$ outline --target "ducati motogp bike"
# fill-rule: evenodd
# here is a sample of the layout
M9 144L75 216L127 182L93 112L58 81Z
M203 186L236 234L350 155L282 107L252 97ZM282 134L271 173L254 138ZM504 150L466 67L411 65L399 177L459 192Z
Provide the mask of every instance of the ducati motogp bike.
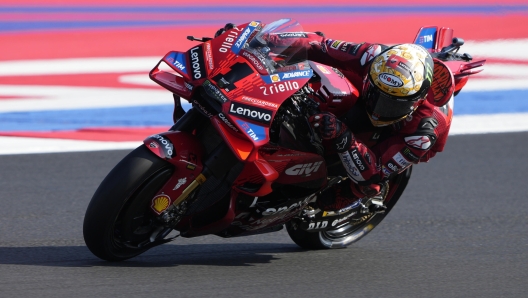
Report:
M304 34L301 26L293 20L285 19L267 24L255 21L233 28L214 38L187 37L200 43L184 52L171 51L150 71L150 78L173 94L175 105L173 116L174 124L169 130L148 137L113 168L97 189L86 211L83 229L85 242L92 253L103 260L120 261L134 257L158 245L166 243L177 237L195 237L209 234L227 238L279 231L285 227L292 240L303 249L343 248L365 236L385 218L401 196L411 176L411 167L387 180L383 198L377 201L367 198L359 199L348 207L335 211L321 211L315 203L319 196L332 186L348 178L338 157L325 157L321 137L311 128L308 116L325 111L342 116L358 98L359 92L338 69L306 60L306 54L298 51L294 53L271 51L262 38L267 34L286 34L292 42ZM445 64L453 74L451 83L440 87L461 89L478 63L469 63L471 58L456 54L463 40L450 40L437 55L445 55ZM434 29L437 48L451 37L443 28L427 27L421 29L416 39ZM441 103L448 113L453 114L448 99ZM185 110L181 98L189 102L191 107ZM384 208L370 208L377 204Z

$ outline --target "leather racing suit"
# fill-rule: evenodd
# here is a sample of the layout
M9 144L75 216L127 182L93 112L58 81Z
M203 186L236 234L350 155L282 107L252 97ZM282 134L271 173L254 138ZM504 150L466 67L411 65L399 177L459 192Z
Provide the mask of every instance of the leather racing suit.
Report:
M381 183L397 173L401 173L412 165L421 162L426 162L438 152L443 151L451 125L446 106L438 107L432 104L433 92L431 87L426 98L418 108L405 119L391 125L383 127L375 127L370 121L364 107L364 102L361 97L361 90L369 68L369 63L388 46L378 44L349 42L325 38L322 33L309 33L296 34L294 43L283 39L291 38L288 34L280 35L269 35L268 42L271 48L280 48L282 44L287 44L291 48L303 48L307 51L308 59L339 69L345 76L360 92L360 97L354 106L340 119L351 131L352 139L345 150L335 150L330 142L326 142L327 154L335 155L336 151L341 160L342 164L353 183L341 183L333 189L333 193L321 199L322 208L326 210L339 210L349 205L359 198L376 195L380 192Z

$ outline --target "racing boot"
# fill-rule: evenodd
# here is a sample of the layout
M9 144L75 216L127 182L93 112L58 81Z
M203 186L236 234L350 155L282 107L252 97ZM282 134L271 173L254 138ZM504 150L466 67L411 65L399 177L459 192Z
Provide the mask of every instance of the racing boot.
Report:
M348 179L345 180L333 185L326 190L318 196L316 203L318 208L324 211L332 211L336 212L344 209L356 203L360 198L353 193L351 187L352 182Z
M367 186L363 186L352 183L351 188L353 193L359 196L364 195L361 204L360 213L365 214L377 213L381 213L385 212L386 208L384 204L385 199L388 193L389 188L387 182L384 182L380 184L374 184Z
M343 212L360 206L360 213L366 214L369 213L383 213L386 208L384 201L388 191L388 183L375 184L367 186L361 186L354 183L348 179L332 186L321 194L316 201L318 208L324 211Z

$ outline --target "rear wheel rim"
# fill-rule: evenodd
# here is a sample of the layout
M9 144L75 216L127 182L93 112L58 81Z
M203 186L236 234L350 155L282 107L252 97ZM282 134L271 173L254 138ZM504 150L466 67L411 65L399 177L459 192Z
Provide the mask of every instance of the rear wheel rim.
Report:
M332 248L345 247L361 238L371 231L383 218L382 214L374 214L365 220L359 223L348 223L335 229L328 230L319 232L319 238L321 242L325 247Z

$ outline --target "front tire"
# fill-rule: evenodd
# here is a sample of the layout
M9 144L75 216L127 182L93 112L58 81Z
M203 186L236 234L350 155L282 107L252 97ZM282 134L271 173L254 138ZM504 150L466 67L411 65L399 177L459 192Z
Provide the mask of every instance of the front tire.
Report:
M111 261L120 261L134 257L151 248L149 239L154 230L158 228L155 223L154 216L150 210L150 201L171 176L174 170L172 165L152 153L149 149L142 145L134 150L118 163L106 177L96 191L87 209L84 220L83 229L84 239L87 246L94 255L104 260Z
M325 249L344 248L353 243L356 242L366 235L379 224L392 209L402 194L411 176L412 166L406 170L406 171L395 177L391 184L397 186L396 190L385 205L387 208L384 213L378 213L371 216L356 224L351 222L333 229L317 232L308 232L299 228L290 221L286 225L287 232L292 240L299 246L304 249L312 250L317 249Z

